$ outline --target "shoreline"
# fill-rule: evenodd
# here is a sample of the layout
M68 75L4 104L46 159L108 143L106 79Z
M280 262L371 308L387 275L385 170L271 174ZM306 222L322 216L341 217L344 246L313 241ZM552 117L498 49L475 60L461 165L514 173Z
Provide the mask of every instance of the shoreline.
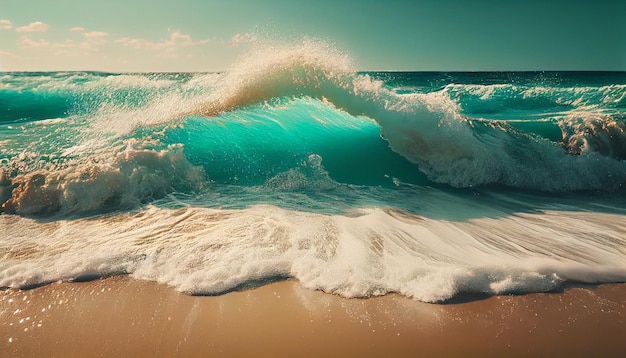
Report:
M115 276L86 282L56 283L28 290L7 289L0 291L0 351L12 356L290 356L464 356L587 356L620 357L626 354L626 284L609 284L591 287L574 287L558 293L540 293L511 296L494 296L464 303L429 304L394 295L362 299L349 299L303 288L295 281L283 281L248 290L231 292L220 296L189 296L159 283L135 280L127 276Z

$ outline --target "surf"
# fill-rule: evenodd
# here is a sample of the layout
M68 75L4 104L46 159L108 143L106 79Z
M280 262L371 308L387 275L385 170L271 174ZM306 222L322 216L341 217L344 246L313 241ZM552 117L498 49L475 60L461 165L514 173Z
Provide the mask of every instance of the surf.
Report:
M396 293L427 302L447 302L461 295L488 295L559 291L571 285L626 281L623 185L626 181L624 99L626 79L617 74L536 73L360 73L350 56L321 41L307 39L293 43L266 43L254 46L226 72L185 74L3 73L0 99L14 98L23 107L5 107L0 125L0 253L0 287L29 288L59 280L72 281L119 274L164 283L188 294L215 295L277 280L294 279L308 288L350 297L368 297Z
M346 215L334 215L288 210L275 206L257 205L241 210L228 210L186 206L168 208L156 203L136 212L59 222L36 223L32 219L1 215L2 226L12 228L12 247L4 240L2 249L8 254L0 263L0 287L31 287L60 280L67 281L121 274L167 284L189 294L215 295L239 289L249 284L289 278L297 280L305 287L347 297L367 297L396 293L427 302L442 302L463 294L501 294L558 291L570 283L621 282L625 281L623 224L620 215L570 211L560 209L541 212L524 212L495 219L486 217L463 221L442 220L392 209L372 208L357 209ZM448 196L447 210L456 210L469 203Z

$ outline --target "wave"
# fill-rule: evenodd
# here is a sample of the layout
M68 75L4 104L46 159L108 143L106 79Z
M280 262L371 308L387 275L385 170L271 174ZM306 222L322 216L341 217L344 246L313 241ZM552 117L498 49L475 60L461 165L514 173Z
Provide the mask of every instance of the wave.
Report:
M531 91L522 85L450 85L431 91L397 91L375 75L356 73L350 57L327 44L309 39L297 44L281 45L263 43L242 58L223 74L138 74L118 75L86 73L45 74L6 81L8 86L22 89L22 95L46 92L84 98L65 116L67 123L44 122L46 141L32 139L45 132L28 125L22 132L25 145L17 146L9 136L2 154L2 211L28 214L89 211L99 208L123 208L171 193L212 183L263 186L272 178L314 177L313 172L302 171L309 158L320 158L324 170L334 182L361 185L395 185L399 182L426 185L436 182L463 188L490 185L554 192L594 190L614 191L624 187L626 176L624 116L619 111L607 112L606 108L583 106L554 115L544 113L538 119L496 120L468 116L462 96L478 96L488 102L500 98L532 97L547 92L559 98L563 91L601 103L621 103L625 94L621 85L599 87L595 96L590 86L572 90L538 86ZM125 150L127 143L154 143L149 149ZM110 194L104 194L108 179L121 185ZM133 173L151 173L152 179L134 180ZM84 190L99 196L92 199L75 193ZM286 186L276 179L271 184L278 188ZM138 158L153 157L148 166Z
M0 248L6 255L0 263L0 287L26 288L60 280L76 280L116 274L129 274L136 278L167 284L189 294L222 294L256 282L293 278L306 287L347 297L366 297L396 293L427 302L442 302L463 294L499 294L555 291L572 282L593 283L626 281L624 227L620 215L562 210L520 214L498 219L485 218L459 222L439 220L392 209L362 208L345 215L331 215L281 209L275 206L259 205L240 210L227 210L187 207L168 209L150 205L141 211L67 221L62 224L6 215L0 217L2 227L11 227L11 240L0 241ZM448 211L468 204L458 199L446 201Z
M53 93L40 93L30 92L24 93L12 90L4 89L0 91L0 125L21 122L34 121L53 118L65 117L70 108L66 97Z
M522 112L537 115L546 115L563 113L572 110L599 111L623 108L626 104L626 85L607 85L598 87L582 86L565 87L553 86L544 86L536 84L519 85L513 84L493 84L487 85L465 84L449 84L444 89L456 103L462 107L462 112L469 116L480 116L492 119L516 119Z
M619 117L598 113L576 112L565 116L559 123L564 134L563 142L568 152L579 155L583 153L592 152L599 153L604 156L618 159L623 161L626 160L626 116Z
M501 184L513 187L548 191L613 190L620 188L626 183L626 163L618 156L605 156L606 151L590 145L587 150L576 153L569 144L556 143L547 139L517 130L504 121L493 121L471 118L462 115L460 108L445 92L398 94L386 87L383 82L366 75L355 75L345 57L333 53L329 56L328 49L313 42L304 42L301 46L265 47L262 53L255 52L242 60L225 77L215 97L198 105L194 113L206 116L215 116L231 109L280 97L297 97L308 96L328 103L354 116L366 116L375 120L380 126L382 136L388 141L390 148L414 163L433 181L463 187L491 184ZM618 131L612 131L608 136L615 136L612 147L617 149L626 143L626 137ZM566 143L573 136L568 133Z
M28 288L58 280L69 281L118 274L164 283L191 294L218 294L278 278L298 280L303 286L349 297L364 297L395 293L429 302L447 301L463 293L496 294L556 291L571 283L626 282L623 192L619 192L626 181L625 132L621 85L561 86L529 83L455 84L451 75L433 85L398 85L375 74L357 73L349 56L320 41L306 40L296 44L255 46L227 72L218 74L125 74L71 73L5 74L0 95L41 96L45 115L21 114L0 125L0 237L0 287ZM492 111L493 118L481 118L479 102L495 107L499 100L521 111L519 116L501 109ZM543 192L606 190L557 196ZM554 97L569 95L560 105ZM65 103L57 112L54 102Z
M160 96L179 90L178 82L190 78L190 74L113 74L88 72L46 73L7 73L2 76L2 85L0 89L0 124L33 121L77 115L93 114L108 107L114 107L119 110L143 108Z
M175 191L188 191L202 188L203 176L201 168L195 167L187 161L180 146L170 146L167 150L135 149L130 142L128 147L116 156L111 164L84 163L71 166L65 169L39 170L26 174L13 175L7 169L0 169L0 211L22 215L61 214L78 214L99 213L108 211L134 207L143 202L155 200Z

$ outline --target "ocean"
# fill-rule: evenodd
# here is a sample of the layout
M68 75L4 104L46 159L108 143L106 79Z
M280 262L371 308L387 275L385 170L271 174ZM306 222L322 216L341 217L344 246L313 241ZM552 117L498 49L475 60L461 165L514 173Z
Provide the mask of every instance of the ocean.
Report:
M574 285L626 282L626 72L357 72L349 56L326 46L308 44L298 47L257 49L238 59L227 71L215 73L0 72L0 288L32 288L58 281L81 281L116 275L130 275L133 279L155 281L192 295L217 295L282 280L295 280L305 287L347 297L369 297L395 293L426 302L448 302L464 297L560 291Z

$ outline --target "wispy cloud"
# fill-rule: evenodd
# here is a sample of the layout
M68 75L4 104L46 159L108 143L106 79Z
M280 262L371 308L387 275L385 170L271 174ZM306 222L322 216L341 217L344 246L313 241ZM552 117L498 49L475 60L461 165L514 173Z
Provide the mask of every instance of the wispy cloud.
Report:
M6 57L9 58L18 58L18 56L10 52L2 51L0 51L0 56Z
M77 49L85 51L98 51L101 45L107 44L107 41L99 37L87 38L83 41L78 42L68 39L63 42L50 42L44 39L33 39L28 36L23 36L18 39L17 46L23 49L53 49L58 50L62 49L66 50Z
M38 21L36 22L30 23L29 25L18 27L16 28L16 32L45 32L48 30L49 26L48 24Z
M70 32L81 33L83 40L76 41L76 39L67 39L61 42L51 42L45 39L40 39L32 38L28 35L21 36L17 41L17 45L19 48L32 50L43 49L62 51L66 52L76 50L86 53L100 50L101 46L107 43L106 37L110 35L106 32L100 31L95 31L85 32L85 28L81 27L73 27L68 29ZM48 25L41 22L36 22L24 27L17 28L16 31L21 32L41 32L48 28Z
M23 36L18 39L17 44L20 48L28 48L30 49L35 48L48 47L52 45L47 41L42 39L38 40L34 40L27 36Z
M2 29L7 30L12 28L12 22L9 20L4 19L0 19L0 29Z
M98 38L105 37L109 35L107 32L97 31L90 31L92 32L87 32L82 35L86 38Z
M231 46L236 47L242 44L249 43L253 42L257 40L257 35L253 33L248 32L242 34L238 33L233 36L230 41Z
M64 26L60 29L62 34L55 32L57 24L53 23L49 26L41 22L35 22L26 26L22 26L12 41L12 45L0 43L0 50L12 52L0 54L9 68L21 68L20 60L26 63L38 63L46 68L51 66L62 67L80 67L88 65L100 68L109 68L123 65L140 68L132 62L141 60L154 68L160 68L164 66L178 66L193 63L193 68L202 68L196 63L201 59L211 61L207 53L213 46L228 46L229 39L202 38L183 31L174 29L164 33L162 38L149 39L129 33L122 35L107 31L103 28L94 28L78 26ZM18 28L14 23L9 32L17 32ZM242 37L241 42L248 41L250 37ZM48 33L40 32L48 28ZM0 28L0 35L4 32Z
M183 47L197 46L206 44L210 42L209 40L194 41L190 35L181 33L177 31L171 33L169 39L159 42L154 42L138 38L130 38L126 37L115 40L114 42L131 48L146 50L163 50L173 48L178 46Z
M80 45L71 40L67 40L64 42L49 42L44 39L40 39L36 40L31 38L27 36L23 36L18 39L17 43L18 47L26 49L48 48L57 49L66 49L76 47Z

